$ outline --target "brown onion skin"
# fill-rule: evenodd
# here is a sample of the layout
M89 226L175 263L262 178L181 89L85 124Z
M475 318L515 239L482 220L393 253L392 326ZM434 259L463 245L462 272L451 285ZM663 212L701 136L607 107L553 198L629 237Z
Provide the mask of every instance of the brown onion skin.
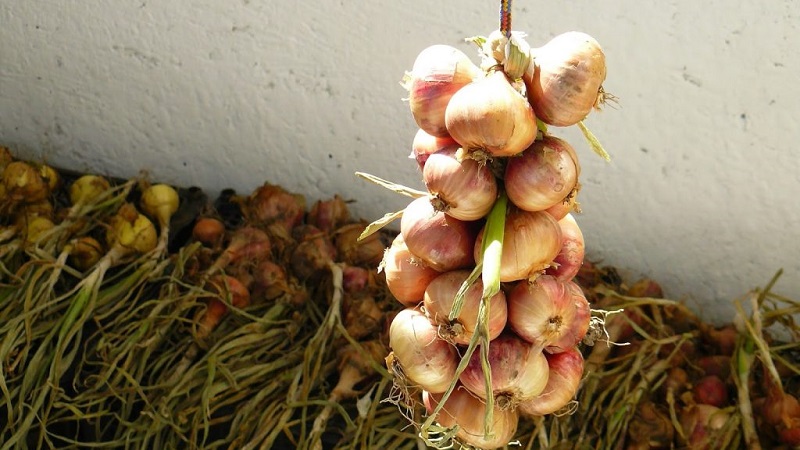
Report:
M508 296L508 323L512 330L522 338L535 345L543 347L547 352L557 353L576 346L583 338L588 330L590 315L589 305L579 286L573 282L562 282L549 275L542 275L532 283L524 282L517 283Z
M478 322L478 309L482 300L483 282L479 279L466 291L464 302L460 315L451 323L448 318L454 299L462 284L468 277L471 271L467 270L457 270L441 274L431 281L424 293L424 303L426 314L431 320L445 329L440 332L447 339L451 339L455 344L468 345ZM507 322L507 311L505 295L501 290L489 299L488 335L490 340L497 338L503 330Z
M386 283L389 290L399 302L408 307L413 306L423 301L424 293L430 282L441 274L429 266L418 257L412 254L408 249L401 234L397 234L391 245L385 252L381 267L385 274Z
M492 380L492 392L497 406L501 409L515 409L519 403L541 394L547 384L549 374L547 360L541 349L525 341L512 333L505 333L490 342L488 349L488 359L491 370ZM481 352L474 352L466 368L459 377L459 381L471 392L481 399L486 399L486 390L483 370L481 364Z
M557 412L569 404L573 399L578 391L583 374L584 359L578 348L568 348L564 352L553 354L545 354L548 363L549 373L547 384L541 394L518 405L521 414L529 416L541 416Z
M577 156L572 146L562 139L547 135L543 139L535 141L532 145L520 154L509 159L505 170L504 183L510 201L523 210L532 211L543 211L565 202L577 184L580 172Z
M470 158L459 161L457 157L458 147L451 146L429 156L423 171L423 180L429 193L432 195L431 202L435 210L444 212L450 216L463 221L474 221L485 217L491 209L496 199L498 191L496 179L487 165Z
M419 53L415 60L406 86L409 91L409 103L413 117L418 126L430 135L442 137L448 135L445 123L445 114L446 108L452 96L459 90L481 76L482 72L463 52L451 46L445 45L432 45Z
M412 144L412 149L409 159L415 159L420 169L424 169L425 163L430 155L451 146L459 147L458 143L449 135L443 136L434 136L429 134L420 128L415 135Z
M544 212L530 212L511 207L506 217L500 274L500 282L509 282L526 279L533 280L549 267L561 249L561 230L556 220L550 215ZM477 237L474 249L474 259L479 260L482 243L483 229Z
M476 233L474 223L459 220L441 212L435 211L428 197L421 197L412 201L405 209L401 221L401 233L410 252L416 255L432 268L440 272L470 267L475 263L473 255Z
M513 438L519 424L519 415L516 409L499 410L496 406L493 412L493 435L488 438L484 437L486 405L483 401L477 398L462 386L457 386L445 402L436 420L439 425L450 428L459 425L456 437L460 442L482 449L495 449L507 445ZM441 400L442 395L423 391L423 404L430 415Z
M562 233L562 245L561 250L554 260L555 264L545 270L545 274L552 275L560 281L569 281L574 279L582 266L585 254L585 243L583 235L575 219L571 214L568 214L558 222Z
M496 157L502 157L516 155L530 146L534 141L538 132L535 115L527 100L514 89L502 71L494 71L485 77L466 86L453 96L448 105L445 118L448 132L467 152L480 151Z
M385 248L384 244L381 240L379 233L374 233L359 241L361 233L366 229L367 223L352 223L339 227L333 234L333 242L340 260L348 264L365 266L369 267L376 266L382 260Z
M606 67L604 53L595 39L584 33L573 31L558 35L541 47L531 50L531 62L523 77L527 90L529 99L537 118L549 125L564 127L573 125L584 119L598 103L602 101L601 86L606 77Z
M319 200L313 204L307 216L307 223L311 225L315 226L324 232L329 233L344 225L350 221L350 216L346 201L337 194L332 199L324 200Z
M396 359L402 367L404 376L413 384L417 385L426 390L437 393L444 392L449 386L454 377L458 359L455 347L438 337L437 329L419 309L408 308L399 312L392 321L389 330L389 344Z

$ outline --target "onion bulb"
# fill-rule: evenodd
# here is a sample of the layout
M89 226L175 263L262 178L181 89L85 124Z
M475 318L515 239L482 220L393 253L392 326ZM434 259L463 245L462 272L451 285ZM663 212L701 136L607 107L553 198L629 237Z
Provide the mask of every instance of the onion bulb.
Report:
M444 136L434 136L429 134L420 128L415 135L412 144L412 151L408 158L416 160L420 169L424 168L425 163L430 155L451 146L459 147L457 143L453 138L448 135Z
M401 233L410 252L416 255L432 268L441 272L469 267L474 264L473 252L475 245L475 232L471 223L459 220L444 213L435 211L428 197L421 197L414 200L405 208L401 221Z
M578 348L568 348L564 352L553 354L545 354L547 360L549 374L547 383L541 394L518 405L520 413L531 416L541 416L554 413L562 409L572 401L576 394L583 376L584 359Z
M469 344L478 323L478 310L482 301L483 283L479 278L466 292L462 309L459 316L453 322L448 319L455 297L461 286L470 275L470 270L458 270L441 274L430 282L424 294L424 301L425 311L430 320L440 326L440 333L445 339L457 344L465 345ZM490 341L497 338L503 330L507 321L507 310L504 292L500 291L489 299L488 333Z
M537 117L546 124L563 127L573 125L584 119L594 107L598 107L604 100L601 86L606 77L606 67L604 53L595 39L585 33L573 31L558 35L541 47L531 50L532 60L523 76L527 89L529 99Z
M349 222L350 216L346 201L337 194L331 199L318 201L313 204L307 216L307 223L315 226L324 232L329 233Z
M386 285L394 297L405 306L413 306L423 301L424 294L430 282L437 277L440 273L429 266L423 261L409 251L403 239L402 234L397 234L391 245L385 252L380 268L385 274Z
M543 353L541 348L523 340L512 333L506 333L490 342L488 349L488 359L491 370L492 393L497 407L501 409L515 409L519 403L541 394L547 384L549 374L547 360ZM480 398L486 399L486 389L484 373L481 363L481 352L474 352L466 368L459 378L462 384L469 390Z
M126 203L119 210L117 214L110 218L109 226L106 232L106 241L110 247L119 247L125 249L125 251L143 254L155 249L157 242L157 235L154 224L145 216L139 213L132 204Z
M385 246L380 238L380 234L374 233L361 240L358 239L362 233L366 228L367 224L363 223L351 223L338 228L333 235L333 242L340 260L348 264L369 266L371 267L377 265L382 259L384 254Z
M433 45L420 52L416 58L411 72L407 74L404 80L404 85L409 92L409 103L413 117L418 126L427 133L434 136L447 136L448 132L445 124L445 114L446 108L452 96L459 90L477 78L481 76L482 72L463 52L449 45Z
M499 157L510 156L520 153L531 145L536 137L538 130L534 113L526 98L514 89L504 73L498 70L464 87L453 96L447 107L445 118L448 132L464 149L468 153L479 152L476 159L494 156Z
M491 209L496 199L498 190L496 180L488 166L473 159L464 159L459 161L457 154L459 149L455 146L451 146L429 156L423 171L423 180L431 197L430 201L436 211L441 211L459 220L472 221L483 218Z
M577 156L573 148L564 140L551 136L546 136L542 139L537 141L518 156L509 159L505 171L504 181L509 200L519 208L529 211L543 211L565 201L577 185L580 169Z
M81 271L85 271L94 266L102 257L104 250L102 245L95 239L89 236L83 236L73 240L69 258L70 264L74 267Z
M389 344L396 360L402 368L402 372L407 380L430 392L439 393L443 392L447 389L454 378L458 360L456 348L439 337L437 329L422 312L416 309L408 308L399 312L391 322L389 333Z
M192 238L208 247L215 248L219 247L221 244L225 234L225 227L221 220L211 217L202 217L197 220L192 230Z
M436 419L437 423L443 427L451 428L457 425L458 429L455 436L461 443L482 449L493 449L505 446L512 440L516 432L519 421L519 416L517 411L513 409L502 410L496 406L493 412L493 422L490 428L491 432L490 436L485 435L485 424L486 404L467 390L461 386L457 386L445 402ZM424 406L430 415L434 409L441 401L442 395L425 391L422 393Z
M104 193L109 190L111 186L108 180L102 176L94 175L84 175L77 179L70 185L69 192L70 201L72 205L86 204L94 201Z
M530 212L511 207L507 215L504 230L504 236L500 274L501 283L525 279L534 279L551 264L561 249L561 230L556 220L548 214L543 212ZM474 257L479 260L482 243L483 231L482 229L477 238L474 248Z
M50 193L47 181L41 175L38 170L31 165L23 161L12 161L3 170L1 179L4 185L7 198L14 202L35 203L46 199Z
M168 185L164 184L156 184L150 186L143 191L140 203L142 211L151 218L156 220L162 229L168 227L170 219L177 210L179 205L179 196L175 189Z
M302 222L305 214L306 201L302 195L290 193L280 186L266 183L251 193L245 204L244 213L248 220L253 224L268 225L275 223L282 226L287 233Z
M550 353L558 353L575 346L582 340L588 329L590 317L589 305L580 288L574 282L562 282L549 275L542 275L532 283L526 282L517 283L508 296L508 321L512 330L522 338L535 345L542 347Z
M545 274L552 275L560 281L567 281L571 280L575 277L582 266L585 254L585 244L583 234L574 218L571 214L568 214L558 222L562 233L562 245L561 250L554 260L554 265L545 270Z

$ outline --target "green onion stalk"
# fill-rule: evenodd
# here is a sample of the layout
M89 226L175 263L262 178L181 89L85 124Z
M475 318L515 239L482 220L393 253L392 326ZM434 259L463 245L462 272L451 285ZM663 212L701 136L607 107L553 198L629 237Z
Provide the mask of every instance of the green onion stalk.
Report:
M41 448L48 440L47 426L51 410L64 394L61 388L63 379L75 361L81 346L84 325L91 319L97 305L114 299L101 297L101 288L107 270L132 256L149 252L156 246L156 232L152 223L131 205L125 203L111 220L107 232L107 239L111 248L90 273L71 290L55 300L68 303L68 307L40 343L36 351L22 370L22 384L7 427L11 431L11 435L0 449L5 450L28 441L31 428L43 423L35 440ZM116 294L123 297L129 293L119 289Z
M508 202L506 193L502 190L487 217L481 251L481 257L471 275L462 285L456 295L449 318L453 320L458 317L463 306L465 294L480 274L483 284L482 299L478 309L478 319L474 333L467 348L462 355L453 380L434 409L420 427L420 436L427 445L438 447L443 444L433 436L440 434L434 422L449 397L457 385L460 374L465 370L474 351L480 345L480 358L487 390L484 434L488 437L492 432L494 401L492 391L491 372L488 359L489 341L488 323L490 298L500 291L500 274L505 224Z

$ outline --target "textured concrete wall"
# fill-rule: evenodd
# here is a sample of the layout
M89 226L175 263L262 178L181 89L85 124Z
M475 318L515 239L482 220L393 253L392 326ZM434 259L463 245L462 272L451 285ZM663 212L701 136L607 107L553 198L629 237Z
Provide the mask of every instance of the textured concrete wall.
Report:
M419 51L434 43L452 44L474 55L462 38L496 29L497 1L279 1L264 0L216 1L4 0L0 5L0 140L22 155L70 168L127 176L146 168L157 179L216 191L229 186L245 192L267 180L317 199L339 193L356 201L353 211L369 220L404 206L406 199L354 178L353 173L360 170L420 188L419 172L406 158L415 129L398 82ZM664 283L670 296L689 300L711 319L728 320L731 300L765 281L780 267L787 269L778 290L800 298L800 159L798 155L800 102L800 1L689 0L592 2L568 0L557 2L514 2L514 29L527 31L532 45L540 45L559 32L576 29L591 33L605 48L609 70L605 88L620 98L620 107L591 116L588 123L614 157L610 165L593 155L574 129L554 131L577 146L583 163L582 224L590 255L628 270L630 276L649 275Z

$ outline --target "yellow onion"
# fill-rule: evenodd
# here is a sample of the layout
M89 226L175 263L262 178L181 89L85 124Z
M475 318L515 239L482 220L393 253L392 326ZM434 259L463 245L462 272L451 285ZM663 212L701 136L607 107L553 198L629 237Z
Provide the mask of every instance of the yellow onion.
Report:
M179 197L175 189L168 185L164 184L156 184L148 187L142 194L140 205L143 212L158 222L159 226L163 228L168 225L171 217L177 210L179 206Z
M385 274L386 285L394 297L405 306L413 306L423 301L425 291L430 282L437 277L440 273L429 266L421 259L410 252L403 239L402 235L398 233L391 245L385 252L380 268Z
M589 305L579 286L573 282L562 282L549 275L542 275L531 283L525 281L517 283L508 296L508 322L512 330L523 339L552 353L558 353L576 346L585 336L589 326L590 316Z
M549 374L547 383L541 394L518 405L521 414L532 416L541 416L558 412L572 401L576 394L583 376L584 359L578 348L568 348L564 352L553 354L545 354L547 361Z
M449 135L437 137L429 134L420 128L415 135L412 144L412 151L408 158L417 160L420 169L424 169L425 163L430 155L451 146L458 146L457 142Z
M482 218L490 211L496 199L498 190L496 179L488 166L473 159L461 159L457 157L458 150L457 146L451 146L429 156L423 170L423 180L428 191L431 195L430 201L436 211L441 211L454 218L466 221L474 221Z
M133 205L126 203L121 207L117 214L110 219L109 227L106 233L106 240L110 247L119 247L129 252L144 253L151 251L157 246L157 235L154 224L145 216L138 213Z
M29 222L36 217L43 217L52 221L54 217L54 212L52 203L46 199L38 202L22 205L21 209L16 212L13 219L14 225L21 229L25 227L27 222Z
M104 177L96 175L84 175L73 182L69 189L69 196L71 204L74 205L89 203L94 201L104 193L111 187L109 181Z
M582 266L585 254L585 244L582 232L572 214L568 214L562 219L558 221L562 234L562 245L561 250L554 260L554 264L550 267L546 269L545 273L553 276L560 281L567 281L571 280L575 277Z
M405 209L401 221L401 233L409 251L420 258L431 267L440 272L469 267L474 264L473 249L475 245L475 234L473 223L462 221L441 212L436 212L427 196L414 199Z
M478 324L478 312L483 296L483 282L479 279L466 291L460 315L451 322L448 317L450 313L457 293L470 274L470 270L457 270L441 274L429 283L424 294L424 300L425 312L431 321L439 325L441 336L455 344L468 345ZM488 328L488 336L490 340L497 338L505 327L507 320L507 309L504 291L500 291L488 299L489 313L487 320Z
M85 271L97 264L103 256L103 246L94 238L87 236L83 236L75 239L72 244L69 258L71 265L81 271Z
M444 403L443 407L436 418L436 422L443 427L451 428L457 425L458 429L455 436L458 441L473 447L486 450L499 448L508 445L513 438L519 424L519 415L516 409L501 409L496 406L492 412L493 422L489 428L491 432L490 436L485 435L485 424L486 404L462 386L457 386ZM442 395L425 391L423 391L423 402L429 414L433 412L434 408L441 402Z
M594 38L582 32L572 31L556 36L542 47L531 50L532 59L523 77L527 89L528 97L537 117L546 124L563 127L573 125L584 119L591 111L593 107L598 107L603 101L602 84L606 77L605 56L600 46Z
M44 179L48 186L50 192L55 192L61 185L62 178L57 171L53 167L43 164L38 167L40 175Z
M445 391L455 377L455 373L458 362L456 348L439 337L437 327L418 309L408 308L399 312L391 322L389 333L389 344L396 360L402 368L402 372L406 378L407 383L418 386L431 392L440 393Z
M507 215L504 230L500 276L500 282L509 282L526 279L534 279L550 266L561 249L561 231L557 221L551 216L544 212L531 212L511 207ZM474 249L474 256L477 261L481 252L484 230L482 229L477 237Z
M55 227L54 223L49 218L41 216L36 216L25 223L25 243L29 245L35 244L46 233Z
M7 198L13 202L30 203L35 203L44 200L48 197L50 192L46 181L42 177L38 170L26 162L20 161L15 161L8 164L3 171L2 176L2 181L5 186L6 194Z
M447 107L445 119L448 133L469 153L478 152L479 157L494 156L499 157L510 156L520 153L532 144L538 131L533 110L525 97L515 90L504 73L498 70L490 73L487 77L477 80L458 91L451 99Z
M532 398L542 393L548 381L549 373L547 360L541 348L525 341L512 333L506 333L490 342L488 349L488 359L491 370L491 388L495 403L500 410L515 409L519 403ZM480 398L485 399L487 394L485 381L480 352L474 352L471 357L467 366L458 379L465 387Z
M452 96L459 90L477 78L481 76L482 72L463 52L449 45L434 45L425 49L417 56L411 72L405 76L404 84L409 92L409 103L413 117L419 127L433 136L444 136L448 135L445 123L445 111Z
M566 201L577 184L580 173L580 167L577 156L573 148L564 140L549 135L536 142L519 155L508 159L505 171L504 181L509 200L519 208L529 211L543 211Z

